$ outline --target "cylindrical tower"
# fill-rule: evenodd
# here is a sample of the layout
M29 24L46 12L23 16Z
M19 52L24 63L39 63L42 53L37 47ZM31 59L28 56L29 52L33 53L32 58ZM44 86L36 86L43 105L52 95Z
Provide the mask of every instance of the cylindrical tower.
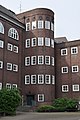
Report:
M53 100L54 98L55 100L55 73L54 66L55 68L54 61L54 12L48 9L42 8L38 8L36 9L22 13L19 17L23 18L25 19L21 21L26 23L26 34L25 47L23 51L24 51L24 57L25 65L23 69L23 74L24 78L23 85L23 93L25 97L25 101L26 101L28 105L33 105L38 104L36 105L43 104L51 104Z

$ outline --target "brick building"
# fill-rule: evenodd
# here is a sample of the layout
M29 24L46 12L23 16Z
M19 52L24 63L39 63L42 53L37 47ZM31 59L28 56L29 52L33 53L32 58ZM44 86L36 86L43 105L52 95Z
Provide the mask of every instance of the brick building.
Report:
M80 54L79 56L80 48L80 40L74 41L69 42L65 37L59 38L55 38L54 40L54 12L48 9L44 8L39 8L24 12L16 15L13 11L7 9L0 5L0 89L4 88L2 87L7 87L8 89L15 88L19 88L23 97L23 100L25 104L29 105L50 104L52 103L53 99L60 97L65 97L74 98L76 97L79 101L80 89L80 82L79 78L80 78L79 72L80 62L79 64Z

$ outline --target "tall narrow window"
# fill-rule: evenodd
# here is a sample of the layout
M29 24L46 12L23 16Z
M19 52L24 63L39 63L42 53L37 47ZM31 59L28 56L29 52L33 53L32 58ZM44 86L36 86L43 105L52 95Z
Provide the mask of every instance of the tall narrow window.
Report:
M38 84L44 84L44 75L40 74L39 76L38 74Z
M46 84L50 84L51 83L50 79L51 81L50 76L51 75L45 75L45 82Z
M31 63L32 65L36 65L36 56L32 56L31 59Z
M2 23L0 21L0 33L4 34L4 27Z
M18 53L18 47L14 45L13 48L13 52Z
M32 47L36 46L36 38L32 38Z
M12 70L12 63L7 63L7 70Z
M52 75L52 84L55 84L55 77L56 76Z
M0 61L0 69L4 68L3 67L3 61Z
M0 83L0 91L2 88L2 83Z
M45 29L50 29L50 21L45 21Z
M51 39L51 47L54 48L54 41L55 40Z
M29 31L30 29L30 22L26 23L26 31Z
M38 46L43 46L44 42L43 44L43 37L38 37Z
M18 65L14 64L13 65L13 71L16 71L17 73L18 69Z
M54 66L54 57L52 57L52 66Z
M45 46L50 46L50 38L45 38Z
M44 21L40 20L38 22L38 29L42 29L43 27L43 22Z
M51 21L51 30L54 31L54 25Z
M3 48L4 47L4 43L1 39L0 41L0 48Z
M8 32L8 36L14 39L19 40L19 36L17 30L14 28L10 28Z
M25 66L29 66L30 64L30 57L25 57Z
M38 56L38 64L44 64L44 56Z
M32 21L32 30L36 29L36 21Z
M30 84L30 75L26 75L25 78L25 84Z
M13 49L13 45L9 43L8 42L7 49L10 51L14 50Z
M29 48L30 46L30 39L26 39L26 48Z
M46 65L50 65L50 56L45 56L45 63Z
M31 75L31 84L36 84L36 75Z

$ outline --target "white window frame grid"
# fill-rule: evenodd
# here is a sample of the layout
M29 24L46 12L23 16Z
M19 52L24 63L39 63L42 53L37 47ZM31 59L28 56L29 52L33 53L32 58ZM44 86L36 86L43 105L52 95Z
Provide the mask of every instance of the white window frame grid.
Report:
M29 31L30 29L30 22L26 23L26 31Z
M45 38L45 46L50 46L50 38Z
M12 84L12 89L17 89L17 84ZM15 86L15 87L14 88L14 86Z
M78 72L79 70L79 69L78 65L74 65L76 66L72 66L72 73ZM76 70L74 72L74 68L78 70Z
M3 61L0 61L0 69L4 68L3 67Z
M55 84L55 77L56 76L52 75L52 84Z
M0 83L0 91L2 88L2 83Z
M36 38L32 38L32 47L36 46L37 44ZM34 43L35 40L35 45Z
M50 29L50 21L45 21L45 29Z
M51 21L51 30L54 31L54 25Z
M67 48L63 48L65 49L61 49L61 56L63 56L67 55ZM64 51L66 51L65 55L64 53L63 50Z
M38 46L43 46L44 44L44 42L43 39L44 41L43 37L38 37Z
M32 30L36 29L36 21L32 21Z
M38 64L40 65L44 64L44 56L40 55L42 56L38 56Z
M10 83L6 83L6 87L7 89L11 89L11 84Z
M69 86L67 85L62 85L62 92L69 92ZM63 88L66 87L65 89ZM66 88L67 88L67 89L66 90Z
M17 72L18 70L18 65L14 64L13 64L13 71Z
M54 48L54 41L55 40L51 39L51 47Z
M12 63L7 63L7 70L10 70L11 72L12 68Z
M30 64L30 57L25 57L25 66L29 66Z
M71 54L78 54L78 47L71 47ZM73 53L73 51L74 51L74 52Z
M36 65L36 56L32 56L31 59L31 65ZM35 63L34 61L35 59Z
M38 20L38 29L43 29L44 24L43 26L43 20Z
M39 74L38 77L38 84L44 84L44 75L43 74Z
M52 66L54 66L54 57L52 57Z
M19 40L19 35L16 29L14 28L10 28L8 32L8 36L16 40Z
M0 21L0 33L4 34L4 27L2 23Z
M18 46L15 46L14 44L13 48L13 52L18 53Z
M25 84L30 84L30 75L25 75ZM28 81L27 79L28 76Z
M45 84L50 84L51 82L51 76L46 74L45 77Z
M73 92L74 91L79 91L80 90L79 85L80 84L74 84L76 85L72 85Z
M65 67L61 67L61 73L68 73L68 67L66 65ZM66 69L66 71L63 70Z
M36 75L31 75L31 84L36 84ZM35 78L35 79L34 80L34 78Z
M44 94L38 94L38 102L44 102Z
M45 56L45 63L46 65L50 65L50 56Z
M10 51L14 50L13 49L13 45L9 43L8 42L7 49Z
M1 39L0 41L0 48L3 48L4 47L4 43Z
M30 46L30 39L26 39L26 48L29 48Z

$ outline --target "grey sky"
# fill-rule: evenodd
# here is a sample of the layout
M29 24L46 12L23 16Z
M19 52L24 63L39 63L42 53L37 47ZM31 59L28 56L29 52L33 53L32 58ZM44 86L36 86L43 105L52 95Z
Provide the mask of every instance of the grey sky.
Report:
M21 1L21 8L22 12L25 11L30 10L32 9L41 7L48 8L54 11L55 13L55 37L62 37L66 36L68 40L73 40L80 39L80 0L5 0L0 0L0 4L4 6L9 9L10 9L16 13L19 13L20 11L20 1Z

